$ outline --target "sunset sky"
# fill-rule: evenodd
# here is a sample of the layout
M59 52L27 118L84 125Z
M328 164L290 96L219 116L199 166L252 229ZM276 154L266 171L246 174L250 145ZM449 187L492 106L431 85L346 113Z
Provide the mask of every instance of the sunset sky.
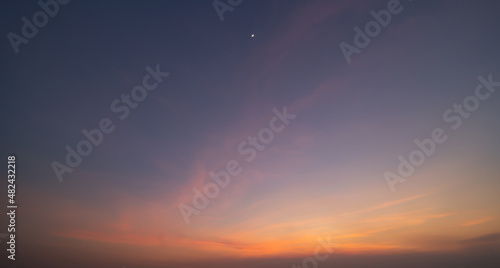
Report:
M364 1L305 0L245 0L231 7L220 19L212 0L124 1L75 1L58 5L59 10L37 34L15 52L7 36L0 42L3 134L0 144L6 167L7 154L17 155L17 267L156 267L302 267L303 259L313 257L322 240L334 249L326 261L318 261L318 267L494 267L500 263L500 85L500 5L498 1L426 0L400 0L400 10L360 52L350 55L349 63L339 44L355 45L356 26L363 30L374 18L371 11L387 10L390 0ZM75 167L58 179L54 161L68 167L66 146L76 150L79 142L87 139L81 130L99 129L103 118L112 121L113 132L102 134L102 141ZM30 19L42 8L34 1L2 1L0 33L22 35L23 17ZM444 142L433 142L435 147L403 182L388 183L384 175L387 171L397 175L401 157L408 161L411 153L420 148L414 142L432 139L434 129L441 129ZM145 82L158 85L134 108L127 108L128 112L114 112L112 103ZM197 191L203 192L209 184L219 189L202 209L196 208ZM225 187L220 187L209 174L228 170L236 170ZM5 241L2 237L2 264L14 265L7 257ZM7 233L8 217L2 212L0 233ZM480 98L472 112L458 112L456 106L469 107ZM259 146L251 147L251 136L261 140ZM7 194L1 194L2 205L7 204ZM181 209L197 212L183 216ZM494 87L484 84L489 78ZM158 76L159 70L169 75Z

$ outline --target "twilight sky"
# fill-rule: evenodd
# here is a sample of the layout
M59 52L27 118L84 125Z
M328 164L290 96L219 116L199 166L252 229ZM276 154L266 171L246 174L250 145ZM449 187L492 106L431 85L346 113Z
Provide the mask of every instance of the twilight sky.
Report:
M388 0L366 1L303 0L69 1L41 0L52 4L48 22L23 43L12 44L9 32L23 38L23 17L32 22L34 14L44 9L35 1L2 1L0 31L6 37L0 42L3 134L0 143L3 158L15 153L17 160L17 243L15 267L172 267L311 267L315 261L318 267L498 267L500 260L500 120L500 41L499 1L434 0ZM391 14L387 22L384 28L375 22L375 14ZM2 212L0 234L7 233L8 217ZM1 263L13 264L8 258L3 237ZM2 205L7 204L7 194L0 195Z

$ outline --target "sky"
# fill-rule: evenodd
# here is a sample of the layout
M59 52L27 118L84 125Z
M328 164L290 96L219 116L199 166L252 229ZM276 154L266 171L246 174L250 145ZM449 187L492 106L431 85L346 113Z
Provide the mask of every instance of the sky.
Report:
M500 68L499 1L431 0L410 1L262 0L72 1L59 0L21 1L8 0L1 3L0 49L2 138L0 144L3 159L14 154L16 170L16 232L7 231L10 219L6 207L0 216L1 267L210 267L461 267L497 267L500 263L500 141ZM15 260L9 260L5 235L15 234ZM3 205L9 205L6 192L0 198ZM7 163L3 163L2 174L7 174ZM4 175L2 190L9 183Z

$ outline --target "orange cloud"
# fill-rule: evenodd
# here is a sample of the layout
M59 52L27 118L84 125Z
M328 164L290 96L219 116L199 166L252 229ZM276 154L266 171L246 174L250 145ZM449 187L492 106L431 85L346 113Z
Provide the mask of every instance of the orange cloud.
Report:
M344 216L369 212L381 209L398 205L414 200L421 198L430 194L431 193L425 193L427 194L423 194L414 196L407 198L389 202L383 203L374 207L369 208L364 210L353 212L342 214L342 216Z
M471 226L481 224L492 220L492 218L488 217L480 219L479 219L472 221L464 223L463 226Z

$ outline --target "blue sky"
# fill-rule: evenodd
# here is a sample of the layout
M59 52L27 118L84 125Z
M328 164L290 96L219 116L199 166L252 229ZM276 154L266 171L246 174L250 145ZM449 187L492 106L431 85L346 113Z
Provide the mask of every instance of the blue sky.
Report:
M0 143L5 156L13 152L18 157L18 200L24 217L18 221L27 238L19 238L27 255L48 265L59 259L72 264L85 257L91 263L130 266L167 267L174 264L196 267L195 261L214 268L223 259L237 263L248 259L278 266L308 257L317 245L316 238L331 236L339 245L338 256L392 255L384 265L413 258L413 254L442 254L444 260L475 247L498 249L499 218L497 197L500 153L498 92L492 92L456 131L443 118L444 112L474 93L480 76L500 82L498 4L494 1L401 1L402 12L391 15L391 21L348 63L339 46L343 42L354 45L354 26L363 29L373 18L369 11L387 9L388 1L243 1L220 20L211 1L72 1L59 7L57 14L15 53L7 37L0 44L3 97L1 102L4 139ZM392 193L383 175L385 171L397 172L399 154L406 158L416 147L414 140L430 138L434 128L444 129L448 138ZM110 118L115 128L60 182L51 165L55 161L66 165L66 145L75 148L84 137L82 130L97 129L102 118ZM208 173L223 170L230 159L238 162L243 170L202 209L187 222L178 209L182 203L195 208L193 189L201 189L213 182ZM143 83L147 66L170 74L122 121L109 105ZM270 125L275 109L297 115L280 132L275 132L272 141L250 161L238 152L238 145ZM21 34L22 16L30 18L42 8L34 1L9 1L2 3L2 32ZM33 253L40 246L47 258Z

